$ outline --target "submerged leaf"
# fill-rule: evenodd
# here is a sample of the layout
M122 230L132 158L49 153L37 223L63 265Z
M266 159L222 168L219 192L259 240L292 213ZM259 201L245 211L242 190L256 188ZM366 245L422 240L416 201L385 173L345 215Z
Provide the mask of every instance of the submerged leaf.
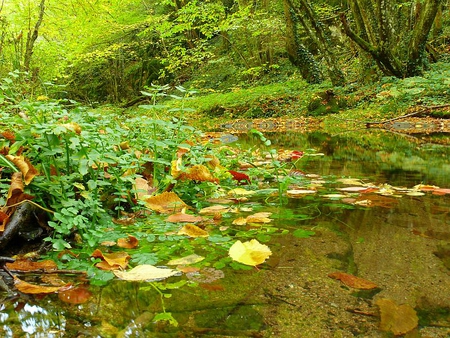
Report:
M58 286L50 286L52 287L32 284L27 282L23 281L16 277L14 277L14 284L18 291L19 291L26 294L45 294L57 292L62 287Z
M336 272L328 274L328 277L339 280L344 284L352 288L359 289L363 289L367 290L377 288L376 284L370 281L357 277L353 275L341 272Z
M77 286L79 287L75 287L62 291L61 290L58 294L58 298L62 301L66 303L73 304L82 304L86 302L92 297L92 293L88 290L86 286Z
M196 254L192 254L181 258L175 259L172 260L167 263L167 265L185 265L194 264L201 261L205 259L205 257Z
M247 264L245 265L255 266L263 263L272 253L269 247L266 245L260 243L255 239L243 243L239 240L232 245L229 250L229 256L234 260L240 263Z
M410 306L405 304L401 305L398 305L393 301L389 299L380 299L375 302L380 308L381 319L380 324L380 329L384 331L388 331L394 333L394 335L403 335L411 331L418 326L419 319L415 310Z

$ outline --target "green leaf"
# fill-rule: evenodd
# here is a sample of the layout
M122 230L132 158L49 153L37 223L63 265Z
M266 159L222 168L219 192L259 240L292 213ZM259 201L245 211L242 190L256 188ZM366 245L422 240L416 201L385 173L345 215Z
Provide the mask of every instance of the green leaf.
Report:
M293 235L298 238L308 238L316 234L314 233L316 232L312 231L303 229L298 229L293 232Z

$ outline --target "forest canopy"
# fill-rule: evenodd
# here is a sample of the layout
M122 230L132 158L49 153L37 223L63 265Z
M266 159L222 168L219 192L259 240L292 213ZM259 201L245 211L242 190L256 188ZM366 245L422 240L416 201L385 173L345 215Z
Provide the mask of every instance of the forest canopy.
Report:
M333 86L341 86L349 83L374 81L383 76L402 78L419 75L437 60L448 60L450 34L449 29L448 0L383 1L350 0L346 1L268 0L185 0L139 1L135 0L113 1L62 0L58 1L3 0L0 9L0 75L3 79L13 70L26 75L30 93L40 95L44 87L54 95L87 102L127 102L140 95L140 91L152 84L165 84L182 85L188 82L190 87L215 90L223 90L234 86L283 81L297 73L308 83L319 83L329 80Z

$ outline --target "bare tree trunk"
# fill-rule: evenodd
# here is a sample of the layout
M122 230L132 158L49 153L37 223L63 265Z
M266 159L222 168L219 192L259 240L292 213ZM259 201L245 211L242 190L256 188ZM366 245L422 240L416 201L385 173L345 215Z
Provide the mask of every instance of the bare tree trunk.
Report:
M26 47L24 57L24 69L27 71L31 70L30 69L31 58L32 58L35 41L37 40L39 33L39 29L42 22L45 11L45 0L41 0L39 7L39 14L38 19L34 27L33 31L30 29L27 35Z

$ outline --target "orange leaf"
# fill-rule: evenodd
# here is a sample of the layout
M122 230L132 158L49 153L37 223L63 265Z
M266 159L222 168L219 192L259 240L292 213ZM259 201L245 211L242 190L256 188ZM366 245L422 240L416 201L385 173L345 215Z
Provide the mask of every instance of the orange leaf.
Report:
M104 260L110 268L116 269L120 268L125 269L128 263L128 261L131 257L125 252L118 252L107 254L102 253L99 249L96 249L92 254L91 256L95 258L100 258ZM107 267L107 266L103 264L97 263L96 266L99 267L98 265L102 266L103 267Z
M418 326L418 322L419 320L415 310L410 306L405 304L401 305L397 305L396 303L391 300L387 299L380 299L376 301L376 304L380 309L381 318L380 323L380 329L384 331L388 331L394 333L395 336L403 335L411 331Z
M329 274L328 277L339 280L344 284L352 288L359 289L371 289L378 288L376 284L370 281L357 277L353 275L341 272L335 272Z
M181 228L178 232L179 235L187 235L187 236L195 238L200 237L208 237L209 235L210 234L206 231L193 224L187 224Z
M166 220L167 222L171 222L176 223L181 222L192 223L199 222L203 221L203 217L199 216L189 215L191 214L186 214L182 212L174 214L173 214L169 216Z
M54 286L50 287L46 286L42 286L28 283L28 282L23 281L16 277L14 277L14 283L17 290L23 293L28 294L45 294L57 292L61 287L59 286Z
M3 212L1 210L0 213L0 232L3 232L5 228L5 227L9 220L9 216Z
M6 266L8 269L16 271L35 271L39 270L44 271L52 271L57 270L57 266L55 262L51 260L45 260L37 262L32 261L25 259L21 259L11 263L7 263Z
M148 208L157 212L162 213L174 213L184 208L189 207L173 192L165 192L155 196L148 197L145 201Z
M66 303L73 304L82 304L89 300L89 299L92 295L92 293L84 286L80 286L78 287L72 288L67 290L61 291L58 294L58 298L62 301Z
M128 248L130 249L135 248L137 247L139 243L136 237L132 236L133 235L128 235L128 238L122 238L118 239L117 244L119 247L124 248Z

